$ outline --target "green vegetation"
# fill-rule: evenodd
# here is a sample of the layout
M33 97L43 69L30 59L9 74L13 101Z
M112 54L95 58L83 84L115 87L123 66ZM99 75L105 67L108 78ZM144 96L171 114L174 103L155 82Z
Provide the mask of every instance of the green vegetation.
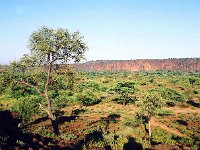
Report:
M79 62L80 60L84 58L84 53L87 49L86 45L83 41L83 38L78 31L71 34L65 29L56 29L56 30L45 27L41 27L38 31L33 32L29 38L28 45L30 50L30 54L24 56L18 61L12 62L11 67L12 65L11 75L13 76L13 80L14 84L13 85L16 91L19 90L19 86L27 86L33 89L42 97L46 100L46 105L39 104L41 110L46 112L51 120L56 120L55 116L52 112L52 101L50 97L49 90L51 88L57 91L59 89L56 84L60 84L59 87L67 87L66 83L69 86L73 84L73 73L67 68L65 64L69 61ZM24 94L30 91L30 89L27 91L22 90L19 96ZM15 84L19 84L16 90ZM67 80L65 78L68 76ZM65 68L61 67L65 66ZM68 80L68 82L65 81Z
M148 127L149 137L151 137L151 118L156 115L159 110L163 107L165 101L164 101L158 93L154 91L152 92L153 91L149 91L145 93L140 96L138 101L137 104L139 107L139 114L141 114L141 116L145 116L146 118L146 123L148 123Z
M134 95L136 92L136 90L134 86L135 83L133 82L118 82L116 86L115 86L113 90L120 95L114 100L118 102L119 103L123 103L121 104L126 105L128 103L132 103L136 101L136 97Z
M19 113L23 122L21 126L24 129L20 131L24 134L37 134L44 138L51 138L59 142L64 141L64 147L70 143L74 143L73 149L79 148L86 149L96 149L101 147L115 149L122 149L127 146L131 149L131 143L136 147L148 148L157 144L163 144L180 145L197 149L199 144L200 134L198 111L200 102L199 99L199 84L195 81L192 85L189 81L189 78L199 79L199 74L195 73L167 72L162 71L156 72L92 72L83 72L77 73L67 65L67 72L74 76L73 83L68 74L66 78L61 76L49 85L49 96L52 101L52 111L57 117L58 121L62 120L58 125L59 133L57 137L54 132L48 119L43 119L47 115L38 109L38 104L45 105L43 98L32 88L11 82L11 78L9 68L3 70L0 74L1 87L0 102L0 108L2 112L8 110ZM5 136L4 131L1 133L1 143L5 145L9 143L11 136ZM37 83L41 84L45 82L42 74L38 74ZM25 140L17 140L16 145L22 143L23 147L27 144ZM145 125L151 121L151 127ZM32 78L28 78L29 82L33 82ZM53 146L53 140L48 146ZM149 135L152 141L149 144ZM63 67L57 71L62 71Z

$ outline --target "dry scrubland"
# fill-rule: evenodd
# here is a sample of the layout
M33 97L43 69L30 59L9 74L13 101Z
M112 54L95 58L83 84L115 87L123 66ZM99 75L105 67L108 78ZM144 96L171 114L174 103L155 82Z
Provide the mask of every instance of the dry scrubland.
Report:
M67 88L60 87L56 90L52 88L49 92L53 103L53 110L57 117L57 121L53 128L50 121L46 115L38 109L38 103L42 101L40 96L32 89L27 86L7 84L6 75L2 70L1 77L0 110L0 147L3 149L11 148L16 149L24 149L28 148L37 149L63 149L111 149L115 150L142 149L148 148L155 149L199 149L200 139L200 73L194 73L165 71L143 72L82 72L76 73L76 79L73 85L68 81L64 81ZM138 99L148 91L153 91L159 93L165 104L151 119L152 137L150 138L148 134L148 127L145 121L145 116L139 113ZM124 89L129 92L124 96L119 91ZM131 89L134 89L132 93Z

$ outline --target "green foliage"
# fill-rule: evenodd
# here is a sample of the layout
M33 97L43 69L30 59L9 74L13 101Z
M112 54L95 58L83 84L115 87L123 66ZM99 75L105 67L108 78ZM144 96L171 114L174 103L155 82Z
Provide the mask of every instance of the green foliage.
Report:
M35 134L38 134L44 137L51 138L55 138L55 134L50 131L47 126L38 126L34 131Z
M197 81L193 85L189 83L189 77L193 78L198 78L198 74L191 74L188 77L188 73L160 72L139 72L129 73L107 72L97 72L83 73L81 79L80 76L78 82L75 86L76 79L72 77L77 75L75 71L71 70L64 71L68 67L62 67L58 66L59 70L55 71L51 76L48 93L52 103L52 111L80 103L87 106L99 103L102 97L109 103L109 107L105 106L108 110L101 111L102 105L99 105L97 110L93 107L87 109L87 113L99 112L100 116L110 113L118 112L121 116L120 122L115 124L111 120L107 133L102 132L107 121L99 121L93 124L93 118L86 121L93 125L86 128L80 128L80 132L87 136L95 128L100 128L103 135L103 140L96 141L92 140L84 144L85 149L92 148L90 149L100 148L104 149L109 146L112 149L123 149L124 144L128 143L127 135L134 135L139 143L149 143L146 139L147 135L142 124L147 122L147 116L157 115L162 116L160 122L167 125L170 128L178 129L181 133L193 138L184 138L174 136L159 128L154 130L152 140L153 144L164 143L169 144L180 143L185 145L197 147L199 138L198 128L199 116L193 113L197 111L198 107L191 107L188 102L187 108L191 108L196 110L189 114L185 114L181 117L177 116L182 120L186 121L189 125L184 125L176 121L169 124L169 119L176 119L173 117L164 117L167 116L174 115L173 108L165 110L161 109L165 102L163 99L167 100L168 106L172 106L176 104L179 107L176 102L182 101L189 97L194 98L193 100L194 104L199 104L198 97L200 93ZM10 82L10 79L16 79L20 81L20 78L38 87L43 92L47 76L43 70L33 70L29 72L18 72L13 76L9 76L9 72L4 73L0 71L0 84L1 88L0 103L0 107L5 110L14 104L13 109L21 113L24 121L29 121L32 119L38 118L41 112L38 108L39 101L44 107L46 104L42 98L37 94L35 90L27 86L13 83ZM135 101L134 96L138 96L136 103L139 107L139 111L133 116L132 105L123 110L116 105L113 105L118 107L113 107L111 100L116 97L119 99L118 103L123 103L125 97L127 103ZM73 132L62 133L62 130L67 131L64 125L60 124L59 128L61 132L59 139L65 141L71 140L75 141L78 137L73 130ZM33 133L46 137L55 138L55 136L47 126L41 127L37 126ZM75 115L86 112L78 109L71 111ZM157 86L158 84L162 84L162 87L148 91L150 89ZM145 83L145 86L141 86L141 83ZM82 121L85 120L80 117ZM119 137L115 138L117 134ZM141 93L138 92L140 89Z
M104 86L99 84L99 83L92 81L88 81L90 82L84 83L79 85L78 88L79 91L83 91L83 90L87 89L94 92L106 91L108 89Z
M24 86L24 85L17 84L17 85L13 83L12 83L9 88L10 92L10 96L13 98L18 98L25 97L32 94L35 94L35 92L32 88Z
M87 106L99 103L101 100L97 95L99 94L96 94L100 92L104 92L108 89L107 88L99 83L92 81L88 81L90 82L80 84L78 85L77 90L79 93L78 92L77 97L78 101L82 103L82 104Z
M164 106L165 102L162 98L160 94L154 91L148 91L147 93L143 93L139 98L138 96L139 101L138 99L137 104L139 107L139 112L141 112L145 115L150 119L152 116L156 115L159 110Z
M12 109L15 111L19 112L23 120L24 121L26 122L31 120L32 116L34 116L38 114L41 114L41 111L39 109L39 103L43 102L42 101L42 98L38 96L31 95L31 96L22 98L24 97L19 98L17 102L15 104Z
M78 73L76 72L72 66L68 65L57 65L56 63L55 67L56 66L60 69L56 70L57 74L52 74L52 78L54 78L54 80L50 86L51 89L58 90L58 89L67 90L69 89L72 90L74 89L74 86L79 77Z
M8 88L11 82L11 80L9 72L5 70L0 70L0 94L4 92L7 92L5 91L9 89Z
M173 79L172 78L171 83L176 84L180 81L177 79Z
M176 139L178 143L186 144L186 145L191 147L192 148L198 147L200 143L200 142L197 138L196 141L193 137L193 139L188 137L180 137Z
M81 105L87 106L96 104L100 102L100 98L99 100L96 95L93 94L93 92L87 91L85 93L81 93L77 95L77 99L83 104Z
M83 36L78 32L69 33L68 30L60 28L58 29L52 29L44 26L33 32L29 38L28 46L30 50L30 54L26 54L19 60L11 63L12 69L12 77L15 84L22 84L25 86L31 87L33 89L41 96L47 101L48 105L47 106L41 106L46 112L52 120L55 120L55 117L52 112L51 98L54 98L58 95L56 94L49 93L50 90L58 91L60 88L64 89L68 88L72 89L74 81L74 74L72 70L67 64L69 61L74 62L78 62L84 58L84 53L87 49L86 43L83 40ZM69 80L63 80L67 78ZM23 93L24 91L20 92Z
M196 77L191 77L188 79L190 84L193 85L199 85L200 83L200 79Z
M135 117L129 117L125 119L125 121L124 125L131 127L137 127L141 125L143 123L144 123L145 118L144 117L142 114L143 113L140 113L136 112Z
M157 127L154 131L153 129L152 136L152 142L158 144L162 143L167 144L174 144L177 142L173 139L174 137L173 135L168 133L161 129L162 128Z
M60 28L58 29L52 29L44 26L39 29L31 34L29 41L28 46L33 53L36 54L38 60L42 62L46 61L46 56L48 56L50 60L52 56L52 59L60 60L65 62L70 60L79 61L85 56L83 55L87 48L86 44L83 41L83 36L78 32L69 33L69 31L65 29Z
M165 100L177 102L182 102L184 99L183 95L179 93L179 92L174 89L166 88L162 88L157 91L159 92L160 90L161 95Z
M158 115L161 116L169 116L174 115L174 112L171 110L160 110L159 112L158 110Z
M118 82L116 86L113 89L114 91L120 95L116 100L118 103L126 104L131 102L135 102L136 99L135 94L136 93L135 84L134 82Z
M52 101L54 109L60 109L70 105L73 105L78 103L78 99L77 98L74 94L73 91L69 90L59 90L56 97L52 99Z
M124 149L124 145L128 142L128 140L120 135L120 136L115 135L117 134L111 133L107 134L104 135L104 140L105 144L107 147L111 147L112 150L117 150ZM117 136L117 139L116 137Z
M60 135L61 139L66 140L73 140L77 138L77 136L75 134L71 133L67 134L62 134Z
M106 149L119 150L124 149L124 145L129 142L128 141L127 138L122 137L121 135L119 136L112 132L107 134L104 134L97 130L98 131L93 131L92 134L94 136L90 136L88 140L86 141L82 147L83 150L94 149ZM96 135L94 134L95 132L96 134Z

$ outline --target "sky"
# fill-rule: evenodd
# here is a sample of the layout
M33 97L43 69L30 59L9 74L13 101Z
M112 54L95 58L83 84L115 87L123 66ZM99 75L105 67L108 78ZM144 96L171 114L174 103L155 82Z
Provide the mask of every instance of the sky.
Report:
M200 0L0 0L0 64L7 64L22 57L25 54L29 53L27 46L28 39L31 34L42 26L46 26L53 29L62 28L68 29L71 32L80 31L89 48L85 55L87 60L119 60L142 59L154 59L177 58L187 58L200 57Z

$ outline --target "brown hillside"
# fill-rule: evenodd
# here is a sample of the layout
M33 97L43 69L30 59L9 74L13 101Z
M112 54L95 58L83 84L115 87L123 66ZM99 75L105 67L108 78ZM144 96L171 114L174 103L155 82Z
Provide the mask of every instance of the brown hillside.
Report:
M84 63L77 64L73 65L79 70L92 71L146 71L165 70L180 71L184 71L199 72L200 70L200 58L179 58L177 59L148 59L128 60L105 60L91 61Z

